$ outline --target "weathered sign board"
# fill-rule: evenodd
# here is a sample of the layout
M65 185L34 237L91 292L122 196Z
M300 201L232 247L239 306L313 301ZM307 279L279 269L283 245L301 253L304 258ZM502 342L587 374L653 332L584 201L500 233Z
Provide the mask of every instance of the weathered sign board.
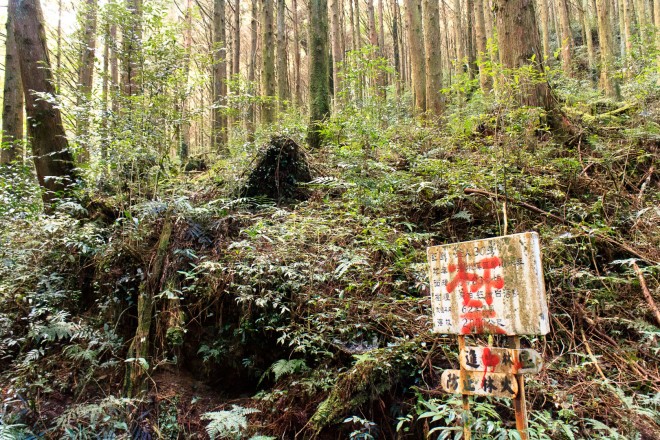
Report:
M461 368L470 371L485 371L493 373L524 374L533 374L539 372L543 364L541 355L537 352L531 349L515 349L484 347L467 347L460 352L460 362Z
M444 370L441 377L441 384L444 390L450 393L496 397L515 398L518 392L518 382L514 374L502 373L490 373L469 371L451 370Z
M495 238L431 247L427 248L433 315L434 333L463 335L476 334L530 335L546 335L549 331L549 319L542 268L539 238L534 231Z

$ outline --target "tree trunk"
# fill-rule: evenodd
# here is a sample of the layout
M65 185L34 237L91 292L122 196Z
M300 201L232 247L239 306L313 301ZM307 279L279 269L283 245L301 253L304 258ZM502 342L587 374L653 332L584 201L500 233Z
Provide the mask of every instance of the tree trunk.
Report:
M252 0L251 7L250 47L250 60L248 68L248 84L249 90L254 97L256 90L255 78L256 80L257 47L258 31L257 33L258 13L258 0ZM252 141L254 137L256 118L256 107L254 102L249 102L247 110L247 114L245 120L246 131L248 136L248 140Z
M632 51L633 47L632 42L632 36L631 25L633 18L631 0L622 0L623 6L622 10L623 22L623 29L621 29L624 36L625 42L625 56L628 58L632 56ZM628 59L626 61L626 74L627 78L630 78L631 74L630 70L631 64Z
M392 29L393 51L394 66L397 78L395 78L397 95L400 96L401 92L401 77L402 73L400 57L399 38L399 29L397 16L398 0L391 0L392 20Z
M477 60L479 71L479 77L481 89L484 94L487 94L490 90L491 85L489 76L484 65L487 55L487 41L484 16L483 0L474 0L475 31L477 51Z
M360 50L362 47L361 24L361 17L360 13L359 0L354 0L356 21L355 31L356 37L357 46L357 50ZM348 0L351 1L353 0Z
M454 0L453 4L454 6L454 35L456 54L456 71L457 75L461 75L464 71L465 54L464 50L463 41L462 18L461 5L460 0Z
M25 105L28 123L28 134L31 142L37 176L40 186L44 189L42 196L47 211L51 208L55 198L66 195L76 176L74 164L65 133L59 108L48 99L38 99L37 94L55 95L47 47L47 43L41 6L38 0L10 0L15 15L14 27L23 88L25 92Z
M213 147L216 152L225 154L227 151L227 117L223 107L226 103L227 89L226 81L227 77L226 27L225 4L225 0L214 0L213 45Z
M640 45L641 51L644 52L647 43L648 21L646 13L645 2L644 0L637 0L635 5L637 13L638 31L639 29Z
M287 40L285 24L286 14L286 7L285 0L277 0L277 76L278 98L279 105L282 110L290 99L290 93L288 73L288 61Z
M467 64L468 72L470 80L474 79L474 73L476 69L476 60L475 45L473 41L474 32L473 25L473 20L474 0L467 0L466 5L467 12L466 31L466 42Z
M101 158L106 161L109 141L110 121L109 115L110 69L110 55L111 51L110 28L111 30L109 18L105 23L104 36L103 62L102 73L102 94L101 101L103 112L103 116L101 120L101 125L100 129L101 133Z
M261 94L264 101L261 115L263 124L269 124L273 122L275 118L275 107L274 102L276 90L275 65L274 59L275 51L275 43L273 25L273 0L262 0L261 28L262 40Z
M190 68L192 53L192 28L193 24L192 17L192 0L187 0L186 10L184 20L185 24L184 33L184 51L185 53L183 63L184 88L181 106L179 146L179 156L183 164L188 159L190 148L190 124L188 112L190 105L189 101L190 99L189 80Z
M489 59L494 62L498 61L496 58L495 48L495 44L494 21L493 11L490 0L483 0L483 4L484 10L483 9L485 27L486 33L488 53Z
M122 85L125 96L132 96L141 94L141 88L139 83L141 50L142 30L142 0L126 0L130 13L125 22L122 32L123 53L122 62Z
M78 88L77 105L80 110L76 126L77 135L79 139L88 138L90 115L90 102L92 94L96 41L97 25L97 12L98 4L97 0L87 0L84 8L83 19L83 44L81 48L78 84ZM89 143L86 139L81 143L83 148L79 158L80 162L85 163L89 161L90 154L89 149Z
M111 107L112 111L115 115L119 112L120 106L119 96L120 94L120 89L119 76L120 78L117 38L117 25L113 23L110 26L110 40L111 44L110 55L110 89L112 94L111 97Z
M298 22L299 18L297 0L292 0L293 25L294 51L294 67L295 73L294 77L295 85L295 103L298 108L303 105L302 99L301 76L301 66L300 43L299 26Z
M330 113L329 81L328 36L328 15L327 0L309 0L309 30L308 34L309 52L309 88L310 122L308 133L308 143L311 149L321 147L321 123L327 118Z
M21 156L24 133L23 106L24 102L20 68L15 35L14 23L16 11L14 1L8 5L8 12L6 26L4 86L2 120L2 140L3 148L0 154L0 164L6 165L20 158Z
M426 86L425 63L424 41L422 29L421 6L420 0L405 0L408 39L410 58L412 87L414 96L414 103L415 111L423 114L426 110Z
M59 93L61 89L61 66L62 44L62 11L63 9L62 0L58 0L58 19L56 35L56 81L55 88L57 93Z
M589 68L592 72L596 70L596 62L591 23L591 15L589 9L589 0L582 0L582 16L583 26L585 30L585 34L587 49Z
M336 106L339 101L339 94L341 90L339 69L339 65L343 60L343 55L341 51L340 37L341 33L339 14L339 6L340 0L330 0L330 24L331 32L332 52L333 64L332 62L333 85L333 93Z
M384 9L383 0L378 0L378 10L379 24L378 37L379 55L384 56L385 43L384 26Z
M426 103L425 108L434 115L440 115L443 110L443 105L441 93L442 83L442 62L440 41L439 16L439 5L438 0L423 0L422 7L423 26L424 36L425 67L426 87Z
M373 0L366 0L367 10L368 26L368 30L369 44L373 46L378 46L378 41L376 28L375 21L375 14Z
M618 86L614 80L612 71L614 63L613 50L612 31L610 25L609 15L611 11L610 3L606 0L596 0L596 5L598 21L599 41L601 56L601 86L605 92L606 96L613 99L619 98Z
M533 2L529 0L496 0L495 4L501 64L508 69L518 69L532 63L532 67L539 75L544 72L542 60L540 39ZM521 77L517 100L520 105L527 106L543 107L548 110L554 110L549 86L545 80L538 80Z
M657 70L660 71L660 0L653 0L653 10L655 30L656 34L655 35L655 45L657 53ZM658 79L658 84L660 84L660 76Z
M240 10L241 0L235 0L234 5L234 28L233 51L232 76L237 77L240 73L240 64L241 42L241 33Z
M349 19L350 23L351 41L351 50L353 51L357 50L357 33L355 17L353 0L349 0Z
M442 15L443 31L442 35L444 44L446 65L446 71L448 75L446 82L450 87L452 83L452 71L453 67L451 63L450 48L449 16L447 12L446 1L442 0L440 1L442 8Z
M550 45L549 30L549 17L548 0L539 0L540 18L542 46L543 50L543 58L545 63L545 60L549 60L551 55Z
M570 76L572 75L572 53L573 41L568 9L568 5L566 0L558 0L557 6L559 11L559 15L561 30L561 39L560 44L562 55L562 69L565 75Z

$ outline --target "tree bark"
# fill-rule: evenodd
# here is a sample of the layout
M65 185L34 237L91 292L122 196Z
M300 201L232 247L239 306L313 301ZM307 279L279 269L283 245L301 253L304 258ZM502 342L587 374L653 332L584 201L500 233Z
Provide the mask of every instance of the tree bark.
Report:
M572 75L572 54L573 40L568 9L568 5L566 0L558 0L557 6L559 10L559 16L561 29L562 41L561 39L560 44L562 55L562 69L565 75L570 76Z
M541 50L541 46L534 8L534 3L530 0L496 0L495 4L501 64L508 69L518 69L531 64L534 71L539 74L544 73ZM520 105L527 106L543 107L548 110L554 110L549 85L544 79L526 78L520 78L517 100Z
M340 37L341 33L339 14L339 6L340 0L330 0L330 27L331 31L332 53L333 62L332 64L333 86L333 93L336 106L339 101L339 94L341 90L339 67L340 64L343 60L343 55L341 51Z
M646 13L645 2L644 0L636 0L635 9L636 7L637 15L638 28L640 40L641 45L640 46L641 51L644 52L644 48L646 47L647 39L646 37L648 32L648 21Z
M422 5L423 28L424 34L425 67L426 87L426 100L425 109L435 115L440 115L443 111L443 105L441 93L442 83L442 62L440 41L439 16L439 5L438 0L423 0Z
M20 68L15 35L14 23L16 11L14 1L8 5L8 12L6 26L4 86L2 120L2 140L3 148L0 153L0 164L6 165L20 158L22 150L22 145L24 133L23 106L24 102Z
M286 15L286 7L285 0L277 0L277 74L278 100L280 108L284 108L290 99L290 91L288 73L288 61L287 40L285 23Z
M549 28L549 17L548 0L539 0L540 17L541 33L543 53L543 57L544 61L550 59L551 53L550 49Z
M298 20L299 20L297 0L292 0L293 25L294 51L294 75L295 87L294 85L295 93L295 104L298 108L303 104L302 100L301 75L301 63L300 44L299 25Z
M466 27L466 47L467 61L468 75L470 80L474 79L474 73L477 68L475 46L473 39L474 35L473 15L474 5L474 0L467 0L466 3L467 14Z
M100 129L101 133L101 157L103 160L107 159L108 146L109 142L109 136L110 120L109 116L110 86L110 55L111 51L110 34L110 20L106 20L103 39L104 41L103 56L102 79L102 94L101 101L103 112L103 116L101 120L101 125Z
M460 0L454 0L453 4L454 6L454 35L456 55L456 74L461 75L464 71L465 55L463 43L462 17L461 6Z
M79 69L77 105L80 110L78 117L76 126L77 136L81 139L86 138L89 130L90 115L89 108L92 92L96 43L97 25L97 12L98 4L97 0L87 0L84 7L83 22L83 38L80 56L80 64ZM82 141L82 152L78 158L80 162L85 163L89 161L90 154L89 149L89 142Z
M614 60L613 51L612 30L610 24L609 16L611 11L611 6L608 0L596 0L596 4L598 23L599 42L601 55L601 85L607 97L618 100L619 96L618 86L612 74Z
M213 45L213 147L215 151L222 154L226 154L227 150L227 118L226 113L223 108L226 103L227 89L227 63L226 40L226 29L225 0L214 0Z
M596 60L593 39L591 23L591 16L589 8L589 0L582 0L582 16L583 26L585 30L585 34L587 49L589 67L592 72L596 69Z
M487 39L485 26L483 0L474 0L475 31L477 52L477 61L479 72L479 78L481 90L485 95L489 92L491 87L489 74L486 71L486 67L484 64L487 58Z
M378 46L378 40L375 21L375 14L373 0L366 0L367 8L368 26L368 30L369 44L373 46Z
M46 210L50 210L56 197L67 196L76 176L73 160L63 126L59 108L47 99L38 99L37 94L55 95L49 58L42 10L38 0L11 0L12 9L16 12L14 26L23 89L25 93L25 102L28 125L28 134L31 142L37 176L40 185L43 189L42 196Z
M424 41L422 29L421 6L420 0L405 0L406 15L409 51L410 55L411 78L414 97L414 103L415 111L423 114L426 110L426 87L425 60Z
M499 61L496 59L495 46L495 41L494 22L493 9L491 6L491 0L483 0L484 12L484 20L488 45L488 51L489 59L494 62Z
M308 35L309 51L309 91L310 113L310 123L308 131L308 143L311 149L321 147L321 124L330 114L329 82L328 35L328 15L327 0L309 0L309 31Z
M119 98L120 92L120 81L119 63L117 39L117 25L113 23L110 26L110 40L111 44L110 53L110 79L111 101L111 107L112 111L115 115L119 112L120 106L120 102Z
M622 4L623 8L622 13L623 21L622 19L623 28L621 31L624 37L625 43L625 57L627 58L631 57L633 48L632 43L632 33L631 29L632 17L632 9L631 0L622 0ZM628 60L626 60L626 75L629 79L631 75L630 68L630 64Z
M398 6L398 0L391 0L392 20L392 31L393 53L394 66L397 78L395 78L397 95L400 96L401 92L401 77L402 73L400 56L399 37L398 12L397 14Z
M190 68L192 53L192 27L193 23L192 18L192 0L187 0L186 10L184 20L184 51L185 53L183 63L184 88L181 106L179 146L179 156L183 164L188 158L190 150L190 124L188 110L190 106L189 85Z
M126 0L130 14L125 21L122 32L123 55L122 60L122 85L125 96L132 96L141 94L141 87L139 83L141 56L142 26L142 0Z
M273 122L275 118L275 108L274 101L276 92L275 63L274 59L275 53L275 43L273 25L273 17L274 9L273 0L262 0L262 6L261 24L262 44L261 94L264 101L261 115L263 124L269 124Z
M385 45L384 22L384 7L383 0L378 0L378 14L379 20L378 37L379 55L384 56Z
M56 81L55 88L58 93L61 89L61 66L62 44L62 11L63 9L62 0L58 0L58 18L56 36Z
M250 47L250 59L248 69L248 87L253 96L256 92L256 86L255 82L256 76L257 52L258 30L257 32L258 22L258 0L252 0L251 7ZM248 103L247 114L245 120L245 126L249 141L252 141L254 137L256 118L256 107L254 102Z
M234 25L233 52L232 75L235 77L239 75L240 71L240 64L241 42L241 33L240 10L241 0L235 0L234 5Z

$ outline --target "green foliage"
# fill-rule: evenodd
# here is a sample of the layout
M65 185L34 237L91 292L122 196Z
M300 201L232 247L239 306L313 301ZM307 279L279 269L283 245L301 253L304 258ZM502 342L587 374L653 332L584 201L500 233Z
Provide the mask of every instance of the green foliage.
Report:
M130 433L131 414L137 402L129 399L110 396L97 402L73 405L65 410L63 414L57 418L56 425L63 433L63 438L69 439L104 438L117 435L126 435Z
M236 405L232 405L232 409L205 413L202 418L210 421L206 427L206 431L211 439L219 438L220 439L239 439L243 438L245 432L248 428L248 423L247 416L261 411L253 408L246 408Z

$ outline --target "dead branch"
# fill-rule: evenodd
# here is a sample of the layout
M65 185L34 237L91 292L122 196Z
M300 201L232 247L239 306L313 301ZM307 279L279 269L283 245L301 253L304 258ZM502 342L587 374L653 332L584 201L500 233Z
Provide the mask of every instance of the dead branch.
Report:
M511 198L501 194L496 194L477 188L466 188L464 191L465 194L474 194L497 199L502 199L536 213L564 224L572 226L582 230L587 234L609 243L644 261L655 265L660 263L652 258L642 254L630 246L615 239L602 234L586 231L584 226L545 211L533 205L520 201Z
M642 271L636 263L633 263L632 266L634 270L638 277L642 291L646 301L654 315L657 324L660 326L660 311L653 298L646 284Z

